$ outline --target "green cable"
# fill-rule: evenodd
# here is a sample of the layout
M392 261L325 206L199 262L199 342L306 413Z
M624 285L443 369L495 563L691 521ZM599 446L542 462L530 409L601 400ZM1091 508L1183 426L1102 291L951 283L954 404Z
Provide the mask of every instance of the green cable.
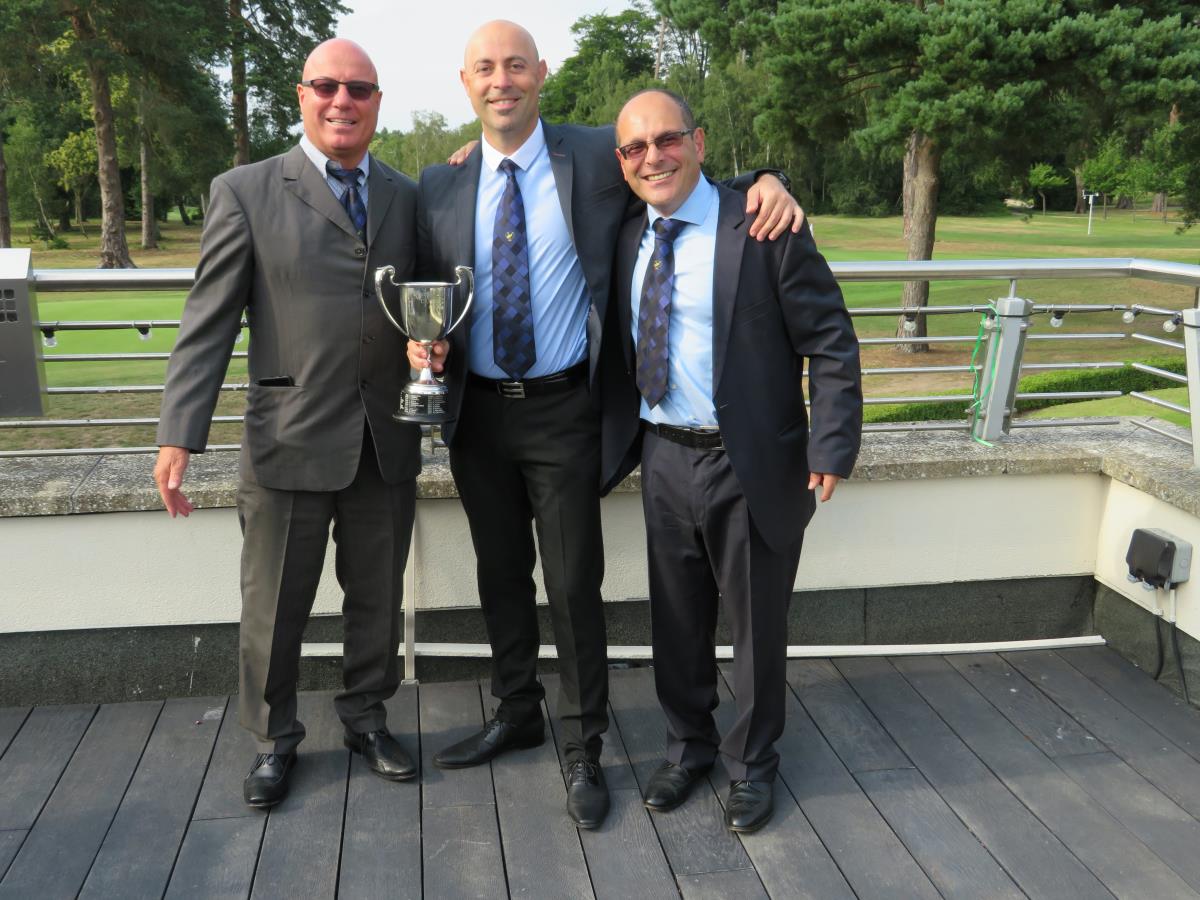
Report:
M980 370L976 365L976 360L983 341L986 323L989 317L987 313L982 313L976 340L971 356L969 365L973 376L972 403L970 408L972 412L971 433L972 438L976 443L989 448L994 448L994 444L977 436L976 432L980 411L984 401L990 394L994 386L998 364L998 354L993 354L993 364L986 389L981 386ZM995 307L990 301L987 305L993 316L997 313Z

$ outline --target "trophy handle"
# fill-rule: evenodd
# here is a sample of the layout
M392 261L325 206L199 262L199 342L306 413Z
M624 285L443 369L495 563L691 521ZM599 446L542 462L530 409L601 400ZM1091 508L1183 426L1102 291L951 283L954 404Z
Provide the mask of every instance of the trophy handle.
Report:
M473 289L474 285L473 272L471 268L466 266L458 266L455 268L456 278L455 287L461 286L462 278L465 272L468 282L468 293L466 303L458 316L450 327L445 331L446 336L455 329L461 322L470 308L473 298Z
M395 268L389 265L377 269L375 275L375 286L377 298L386 317L395 328L407 337L408 331L393 316L386 303L384 297L383 283L385 278L395 287L400 287L394 280Z

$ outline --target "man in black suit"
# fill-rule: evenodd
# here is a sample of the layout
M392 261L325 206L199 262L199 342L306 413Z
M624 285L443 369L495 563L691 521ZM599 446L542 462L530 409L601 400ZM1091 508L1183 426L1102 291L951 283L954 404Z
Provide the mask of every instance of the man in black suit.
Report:
M539 119L538 99L547 70L528 31L510 22L494 21L479 27L469 40L460 77L482 125L484 139L459 167L433 166L421 173L419 217L419 259L428 278L446 279L457 264L474 266L476 290L472 312L446 343L435 345L433 370L446 372L452 421L443 430L457 487L467 515L477 558L480 599L493 653L492 691L500 701L495 717L475 735L434 755L442 768L473 767L510 748L535 746L544 740L543 689L537 678L539 635L535 602L535 527L558 653L569 815L580 827L598 827L609 808L599 757L607 719L607 655L601 593L603 556L598 489L600 424L593 391L617 231L631 200L612 155L612 129L549 125ZM789 225L798 209L777 184L773 193L753 191L751 201L762 206L756 227L764 237ZM410 364L424 365L424 350L409 343Z
M242 788L247 805L266 808L282 801L305 729L296 716L298 668L303 631L315 597L332 522L336 549L336 574L344 592L344 691L334 700L348 746L363 755L373 772L397 781L416 775L413 759L387 731L384 704L400 683L397 653L402 619L400 600L415 508L415 479L420 469L419 429L391 419L406 372L402 362L404 342L384 318L371 287L376 266L394 264L401 278L411 277L415 258L416 185L368 154L381 100L375 67L361 47L336 38L313 49L297 88L305 135L288 153L225 173L214 180L194 287L188 297L168 371L158 432L160 451L154 476L169 514L187 516L193 508L181 488L191 454L205 450L212 414L243 314L250 324L249 379L237 503L243 534L238 718L256 738L257 755Z
M807 228L769 244L749 238L740 196L703 178L704 136L681 97L653 89L634 95L617 118L617 155L629 185L649 209L625 224L619 237L614 296L602 365L604 429L602 470L609 489L640 462L647 535L655 681L668 724L667 760L646 786L645 805L654 812L675 808L721 753L732 782L725 822L732 831L753 832L769 819L778 757L773 745L784 727L787 608L796 575L805 527L815 509L814 488L828 501L840 479L850 475L859 448L862 404L858 346L840 291ZM711 713L718 703L714 639L718 603L723 604L733 635L737 721L721 740ZM802 365L808 359L811 431L802 388Z

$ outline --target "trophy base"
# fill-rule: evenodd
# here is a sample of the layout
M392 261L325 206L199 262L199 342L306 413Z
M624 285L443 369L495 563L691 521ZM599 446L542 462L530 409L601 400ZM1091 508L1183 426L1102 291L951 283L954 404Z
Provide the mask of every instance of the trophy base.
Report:
M402 394L399 410L393 415L393 419L399 422L417 424L440 424L448 422L454 418L446 407L447 392L443 386L437 385L435 390L421 389L420 382L409 385Z

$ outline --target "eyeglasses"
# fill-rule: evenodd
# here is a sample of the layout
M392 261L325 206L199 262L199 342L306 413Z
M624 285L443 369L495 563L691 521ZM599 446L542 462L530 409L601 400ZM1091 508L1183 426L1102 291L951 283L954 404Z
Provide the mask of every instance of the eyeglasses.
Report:
M316 78L300 81L302 86L311 88L318 97L325 99L333 98L338 92L339 87L344 85L351 98L356 101L366 101L380 88L377 84L365 81L340 81L330 78Z
M682 142L683 138L693 133L695 129L687 129L679 131L667 132L650 141L640 140L631 142L617 148L623 158L630 161L641 159L647 153L649 146L653 145L661 152L669 151L679 147Z

